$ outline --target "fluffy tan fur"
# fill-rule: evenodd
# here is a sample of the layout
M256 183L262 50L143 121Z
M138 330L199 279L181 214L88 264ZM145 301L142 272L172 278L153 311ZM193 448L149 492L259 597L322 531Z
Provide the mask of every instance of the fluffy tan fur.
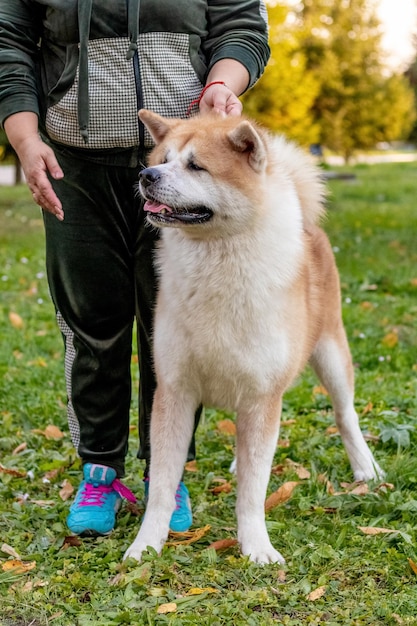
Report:
M125 555L139 559L149 545L159 551L165 542L174 505L174 494L181 475L193 429L193 413L199 404L227 408L237 412L237 503L238 537L242 553L259 563L283 561L281 554L271 545L264 522L264 503L271 465L277 442L283 393L309 360L331 396L338 425L356 480L369 480L382 473L362 435L353 403L353 367L341 316L338 274L329 241L318 225L323 212L324 186L320 173L302 150L282 137L273 137L248 119L208 116L185 121L164 119L149 111L140 111L140 116L157 144L141 177L139 186L146 200L150 223L163 230L157 260L160 276L154 335L155 364L157 384L152 417L150 487L146 516L137 537Z

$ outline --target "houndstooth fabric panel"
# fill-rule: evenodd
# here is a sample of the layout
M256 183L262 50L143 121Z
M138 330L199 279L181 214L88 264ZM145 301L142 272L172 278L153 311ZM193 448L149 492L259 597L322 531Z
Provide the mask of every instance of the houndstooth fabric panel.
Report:
M51 138L61 143L81 148L102 149L118 147L130 147L138 144L139 138L137 111L137 99L133 66L133 61L125 58L130 43L127 38L91 40L88 44L89 93L90 110L89 131L89 141L86 146L79 130L77 111L78 81L78 69L73 86L57 104L47 110L46 128Z
M74 335L59 312L57 314L57 321L60 329L65 338L65 360L64 364L65 368L65 375L67 394L67 416L71 439L76 450L80 442L80 429L78 420L75 413L71 398L72 398L71 376L73 363L76 354L73 341Z
M89 100L90 104L89 143L85 144L79 130L77 115L78 71L73 85L60 102L47 110L46 127L51 138L63 144L89 149L124 148L135 146L139 144L138 104L133 60L125 60L129 44L128 38L91 40L88 45L89 63ZM169 117L185 117L191 101L198 97L203 87L192 66L189 56L189 39L187 34L181 34L160 32L143 34L139 37L138 46L140 73L142 106ZM149 146L153 145L150 136L146 131L145 144Z
M203 87L190 61L189 54L189 39L187 34L160 32L156 33L147 33L140 36L138 46L141 74L141 82L145 87L143 92L142 103L143 107L154 111L166 117L186 117L191 101L198 98ZM147 134L146 144L151 145L150 138ZM192 112L196 114L197 110L195 106Z

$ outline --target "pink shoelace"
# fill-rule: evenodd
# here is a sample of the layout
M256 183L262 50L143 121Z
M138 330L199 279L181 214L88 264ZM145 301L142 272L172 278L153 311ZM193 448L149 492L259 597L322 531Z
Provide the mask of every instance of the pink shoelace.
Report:
M175 510L179 510L181 507L181 492L180 488L181 486L179 483L177 490L175 494L176 508Z
M113 491L115 491L122 497L133 503L136 502L136 498L132 492L118 479L116 479L109 485L103 485L99 484L97 485L90 483L86 483L82 493L82 499L79 504L79 506L102 506L105 500L105 496Z

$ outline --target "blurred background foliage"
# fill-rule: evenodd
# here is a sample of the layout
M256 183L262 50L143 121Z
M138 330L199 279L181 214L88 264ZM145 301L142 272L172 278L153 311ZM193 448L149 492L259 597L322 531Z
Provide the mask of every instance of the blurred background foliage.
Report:
M417 69L417 56L410 68L403 73L396 73L389 69L382 45L382 28L376 12L376 3L369 0L306 0L296 3L282 2L268 2L271 55L270 63L258 84L243 97L245 112L273 131L281 132L304 145L319 144L349 160L356 150L373 149L378 143L417 139L417 101L416 97Z

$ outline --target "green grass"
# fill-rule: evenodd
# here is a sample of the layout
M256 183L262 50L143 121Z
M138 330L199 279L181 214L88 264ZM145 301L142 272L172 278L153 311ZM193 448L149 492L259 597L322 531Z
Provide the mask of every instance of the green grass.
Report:
M27 474L21 477L0 471L0 623L5 626L97 626L169 624L173 625L273 625L303 626L307 624L388 626L417 624L417 576L411 566L417 562L416 536L417 496L416 424L417 420L417 163L345 167L356 176L353 180L332 180L326 229L334 247L341 276L344 316L356 370L356 406L376 457L387 472L386 486L372 485L364 496L348 492L341 484L353 478L339 437L327 429L335 423L327 395L322 394L312 373L308 369L285 398L283 419L291 422L282 428L281 438L286 443L277 449L275 463L279 465L290 459L309 469L311 478L300 480L289 501L266 514L272 541L288 560L285 566L256 566L240 556L236 545L216 553L210 542L236 537L235 504L236 484L227 471L233 456L233 436L218 431L217 423L229 416L208 409L198 432L198 471L185 475L193 501L196 528L211 525L207 533L190 545L165 547L161 557L147 556L141 565L131 563L121 568L121 556L137 532L142 508L123 507L113 536L68 545L65 522L70 500L64 501L59 494L65 479L77 487L80 465L67 433L61 339L56 326L45 277L42 220L25 187L1 189L0 212L0 459L1 467ZM137 402L132 400L132 429L126 483L142 498L141 464L135 457L137 446ZM271 492L287 480L299 480L290 466L280 474L271 474ZM31 569L24 573L6 569L11 558L9 545ZM218 477L231 481L232 491L215 495L210 490ZM64 432L62 439L48 439L41 431L53 424ZM396 532L371 536L365 535L358 527L383 527ZM176 612L157 614L158 606L175 601ZM308 594L323 586L325 594L314 601Z

